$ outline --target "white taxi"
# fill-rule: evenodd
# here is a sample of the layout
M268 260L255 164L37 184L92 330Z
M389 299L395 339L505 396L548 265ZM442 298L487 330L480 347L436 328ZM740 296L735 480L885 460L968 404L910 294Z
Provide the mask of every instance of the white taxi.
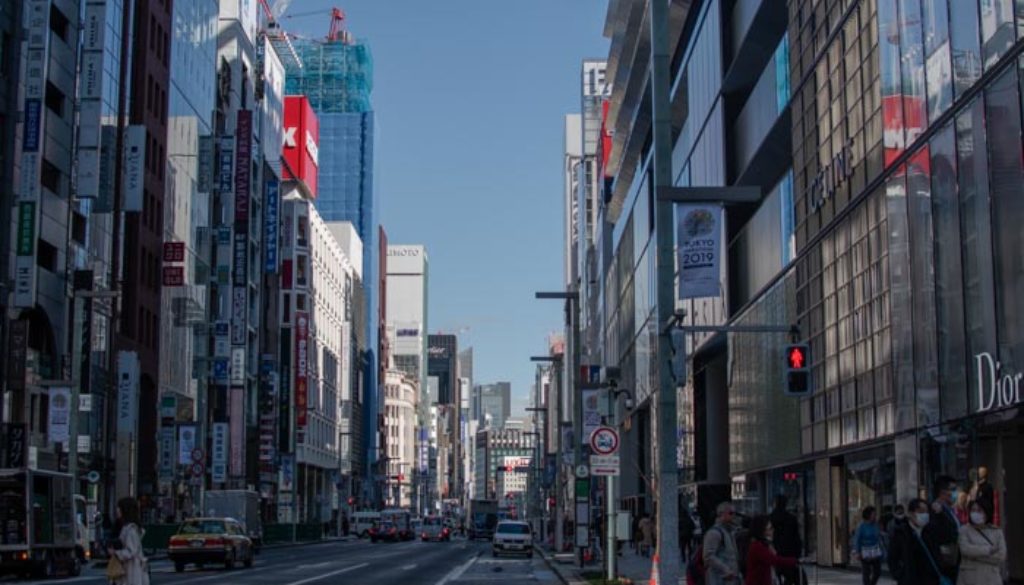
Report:
M504 520L497 524L492 542L492 556L497 557L501 554L523 554L532 559L533 553L532 532L528 523L522 521Z

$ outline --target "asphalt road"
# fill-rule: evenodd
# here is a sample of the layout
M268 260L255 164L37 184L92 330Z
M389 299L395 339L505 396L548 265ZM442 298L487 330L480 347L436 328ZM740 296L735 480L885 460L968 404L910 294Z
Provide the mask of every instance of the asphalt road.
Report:
M508 585L523 583L540 583L556 585L560 582L538 554L533 558L492 558L488 543L456 540L448 543L427 543L417 542L373 544L365 541L332 542L281 548L267 548L257 557L253 569L237 568L230 571L220 568L199 570L190 565L184 573L176 573L171 563L165 560L155 561L151 564L152 585L184 584L193 585L249 584L256 585ZM80 577L39 581L2 581L26 585L106 585L102 568L88 568Z

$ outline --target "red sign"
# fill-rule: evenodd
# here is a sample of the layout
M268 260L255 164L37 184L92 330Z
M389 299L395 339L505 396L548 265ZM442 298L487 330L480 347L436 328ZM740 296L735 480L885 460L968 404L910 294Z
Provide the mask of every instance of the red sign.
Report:
M308 335L309 331L308 312L295 312L295 396L296 418L297 427L304 428L307 423L308 389Z
M180 266L162 266L162 282L164 287L176 287L184 285L184 267Z
M282 170L283 180L296 180L305 185L311 198L316 198L318 185L318 167L319 125L316 115L305 96L286 96L284 107L284 140L282 156L284 164Z
M185 242L163 242L163 262L183 262L185 257Z

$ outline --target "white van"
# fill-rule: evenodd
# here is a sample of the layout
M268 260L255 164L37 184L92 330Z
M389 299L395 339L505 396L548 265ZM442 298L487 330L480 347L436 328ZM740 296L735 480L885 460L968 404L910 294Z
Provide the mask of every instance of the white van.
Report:
M369 530L380 521L381 517L380 512L374 511L358 511L353 513L350 522L350 532L361 538L366 538L369 534Z

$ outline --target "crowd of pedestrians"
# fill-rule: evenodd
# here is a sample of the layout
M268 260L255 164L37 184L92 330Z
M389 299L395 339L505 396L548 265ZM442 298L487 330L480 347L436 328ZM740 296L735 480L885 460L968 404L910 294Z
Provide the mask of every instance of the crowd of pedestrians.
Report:
M886 568L899 585L1000 585L1004 583L1007 549L1002 530L999 526L996 495L987 481L987 470L981 468L972 487L964 492L953 477L939 476L932 487L933 501L914 498L905 505L896 505L885 527L880 523L878 511L873 505L865 507L850 543L852 556L860 565L863 585L877 585ZM684 509L679 530L681 551L687 562L687 583L692 585L802 585L808 581L800 566L803 550L797 518L787 509L787 498L779 496L770 515L755 516L744 524L731 501L718 504L714 524L704 531L695 514ZM641 538L645 536L642 529L645 518L640 521ZM643 538L641 548L645 549L648 540Z

